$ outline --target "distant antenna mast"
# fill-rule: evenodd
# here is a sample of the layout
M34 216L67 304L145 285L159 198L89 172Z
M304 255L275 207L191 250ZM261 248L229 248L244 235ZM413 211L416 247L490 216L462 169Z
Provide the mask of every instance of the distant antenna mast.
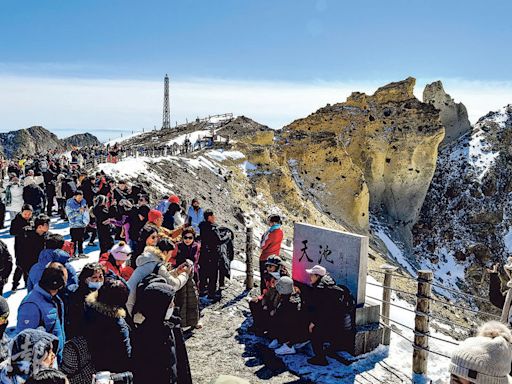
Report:
M163 118L162 129L169 128L171 128L170 123L170 113L169 92L169 78L167 74L166 75L164 79L164 92L163 113Z

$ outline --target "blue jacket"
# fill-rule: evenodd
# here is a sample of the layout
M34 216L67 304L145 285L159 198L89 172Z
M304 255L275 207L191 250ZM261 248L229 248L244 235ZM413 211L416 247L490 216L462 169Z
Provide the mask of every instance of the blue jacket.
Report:
M49 333L57 337L59 341L59 345L57 353L59 364L61 360L65 341L66 340L64 326L64 306L62 300L57 296L52 297L48 292L43 289L37 284L34 288L23 300L18 309L16 334L26 329L36 329L41 326Z
M68 199L66 204L65 211L69 221L69 228L84 228L88 225L90 220L89 213L85 199L84 199L79 203L73 198ZM79 212L81 208L83 208L83 212Z
M27 285L28 292L30 292L40 280L44 270L50 262L58 262L62 264L66 267L68 273L67 288L73 291L74 289L78 284L78 277L76 271L72 265L68 262L70 257L68 253L60 249L43 249L39 255L38 262L32 266L30 270Z
M194 229L196 233L196 235L200 235L200 232L199 225L203 220L204 222L204 212L202 208L201 208L196 212L192 206L190 206L188 212L188 218L187 220Z

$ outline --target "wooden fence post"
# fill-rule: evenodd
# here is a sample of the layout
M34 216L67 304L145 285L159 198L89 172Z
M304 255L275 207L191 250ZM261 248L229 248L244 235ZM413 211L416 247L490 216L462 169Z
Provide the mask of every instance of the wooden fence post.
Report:
M418 282L415 324L413 360L413 372L417 374L427 374L429 350L428 351L429 345L428 341L429 335L429 325L430 305L432 290L432 286L433 272L428 270L420 270L418 273Z
M398 268L388 264L385 264L380 267L384 274L383 290L382 305L381 313L383 322L386 326L383 331L382 345L390 345L390 339L391 331L389 327L390 323L389 319L390 315L391 288L392 280L393 276L392 275Z
M251 220L246 219L246 290L250 290L254 287L253 264L253 251L254 247L253 236L253 224Z

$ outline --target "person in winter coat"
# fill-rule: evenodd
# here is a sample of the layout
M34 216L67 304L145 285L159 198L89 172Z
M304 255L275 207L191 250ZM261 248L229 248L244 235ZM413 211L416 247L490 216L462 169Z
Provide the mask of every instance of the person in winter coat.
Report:
M85 298L91 293L98 290L103 285L105 278L105 273L102 267L99 263L88 263L83 268L79 276L79 282L77 288L69 295L65 310L66 310L66 314L65 318L66 322L65 326L67 338L69 339L83 334L82 330L85 308Z
M221 252L220 248L223 240L220 235L217 225L215 224L216 218L212 210L206 210L204 214L204 221L199 225L201 236L201 246L199 262L200 270L200 283L199 288L201 295L207 292L209 300L210 299L220 298L220 290L217 290L217 283L220 279L220 266Z
M325 268L316 264L313 268L305 270L310 276L311 283L314 289L312 301L310 305L309 328L310 338L315 356L307 360L311 364L324 366L329 364L326 358L326 354L333 353L338 349L343 349L353 341L354 333L355 302L347 287L339 287L328 273ZM330 342L330 346L328 350L324 350L324 343Z
M86 202L83 198L83 193L81 190L77 190L74 194L73 198L67 200L65 211L69 221L71 241L75 243L75 254L80 257L84 257L83 250L83 245L85 229L89 223L89 213Z
M100 248L100 254L104 253L111 249L114 244L114 242L111 231L110 216L109 211L107 207L107 200L106 196L102 195L95 196L93 209L92 211L95 217L96 221L97 231Z
M168 195L165 195L161 198L163 199L159 201L156 206L155 209L159 211L163 214L166 212L170 204Z
M308 326L307 319L302 308L302 301L299 293L296 292L293 285L293 280L287 276L281 276L276 284L276 289L278 293L278 300L275 309L271 311L270 330L269 335L274 339L268 347L275 348L276 355L282 355L295 354L296 350L294 344L300 343L302 347L308 338ZM280 342L282 346L277 348Z
M25 329L14 338L11 347L9 358L0 364L0 382L3 384L24 384L31 375L55 365L55 358L58 348L58 339L54 336L44 331L35 329Z
M59 342L57 353L60 362L65 341L66 340L64 326L64 304L58 295L59 291L65 287L67 278L67 272L65 268L62 264L54 262L47 266L38 284L34 288L23 300L18 308L18 312L16 332L20 332L27 328L36 329L41 326L49 333L57 337Z
M5 196L5 200L6 210L9 214L11 222L15 217L22 209L24 203L23 198L23 186L18 178L15 174L11 176L10 181L6 187Z
M147 246L144 252L137 260L137 267L128 282L128 286L130 290L130 294L127 303L128 312L135 318L134 308L137 301L137 286L145 277L153 273L164 278L167 283L176 291L185 286L189 277L191 270L187 263L182 264L175 269L169 271L167 266L174 250L174 244L168 239L162 239L158 241L156 248L152 246Z
M83 193L84 199L89 207L93 206L93 201L96 194L94 184L95 180L95 176L89 176L84 179L81 184L80 187Z
M44 192L40 187L35 184L34 178L26 177L24 181L23 198L24 204L28 204L32 206L35 215L38 215L44 211L45 203L45 196Z
M38 284L47 265L52 262L57 262L65 266L68 275L66 287L72 291L78 286L78 279L76 271L73 266L69 262L70 257L69 254L62 250L64 243L64 239L61 235L55 234L48 235L46 242L46 248L40 252L38 262L31 268L27 284L27 291L29 292Z
M93 360L94 365L97 371L108 371L116 373L123 372L131 370L130 358L131 356L131 348L130 329L126 321L126 312L124 308L128 297L129 291L125 284L121 281L107 278L99 290L91 293L86 297L86 307L84 321L84 335Z
M10 351L9 350L9 345L11 341L5 332L7 328L8 324L8 320L10 312L9 307L7 301L4 297L0 296L0 362L5 361L9 356Z
M4 286L8 279L12 271L13 266L13 262L12 257L8 249L6 244L0 239L0 297L3 293Z
M106 272L109 271L122 278L126 281L128 281L132 275L134 271L131 266L126 265L132 254L132 249L123 241L121 241L116 245L107 253L100 256L99 262L103 267Z
M63 221L66 217L65 212L66 198L64 194L64 183L65 175L61 173L60 172L57 177L55 189L56 198L58 207L58 213Z
M276 309L278 303L279 297L276 287L277 281L283 276L289 276L289 275L286 269L282 264L282 260L279 256L271 255L266 262L266 270L264 274L261 278L261 284L264 286L263 293L259 296L254 297L249 303L249 307L253 318L253 325L252 330L257 334L262 335L270 329L270 324L271 318L270 313Z
M198 264L200 249L200 244L195 241L195 232L192 226L184 229L181 242L177 243L173 256L174 266L184 265L188 261L189 265L193 266L193 278L188 279L184 287L176 291L175 304L180 310L179 315L181 319L181 323L182 327L187 327L202 328L202 324L199 322L200 318L199 313L199 303L197 285Z
M39 215L34 222L34 229L30 229L23 232L23 238L21 239L20 254L21 255L20 259L16 261L23 273L24 280L28 285L28 275L32 266L38 262L40 252L45 248L45 245L48 234L50 220L48 216L44 215Z
M138 249L134 255L135 263L135 267L138 258L144 251L147 246L156 246L159 239L159 234L158 229L154 226L149 225L145 225L142 229L140 233L139 237L137 241L137 245Z
M499 267L499 263L494 264L491 269L486 269L490 276L489 293L489 299L493 305L502 310L501 319L502 322L508 324L512 324L512 283L511 279L512 263L512 257L509 257L506 264L504 266L504 270L508 279L505 290L502 290L502 283L498 271Z
M458 345L451 354L451 359L449 367L450 381L451 384L461 384L512 383L512 378L509 374L512 361L512 332L503 324L496 321L490 321L479 327L476 337L469 337Z
M133 367L135 384L188 384L192 382L187 353L181 329L179 325L179 319L173 318L173 301L174 291L170 285L163 283L150 283L143 292L141 311L146 319L134 332L133 341Z
M138 248L138 240L142 229L147 222L150 210L148 196L144 195L140 195L138 198L138 204L132 211L129 220L130 224L129 231L130 245L134 251Z
M279 255L284 234L281 228L281 220L280 216L276 215L271 215L268 219L269 228L263 235L260 244L260 248L261 250L259 262L260 268L260 276L263 276L265 269L265 263L268 257L272 255ZM261 290L263 290L263 285L261 285Z
M23 275L23 270L20 262L22 259L22 246L26 233L31 227L31 220L33 212L31 205L23 205L21 212L19 212L11 222L10 232L9 230L10 235L15 237L14 248L16 263L16 268L13 279L12 290L15 291L19 285L19 281ZM28 281L25 279L25 283Z
M169 202L170 204L167 210L163 216L163 222L162 226L170 230L176 229L182 226L185 222L181 216L182 208L179 204L180 202L179 196L173 195L169 197Z
M199 225L204 219L204 212L200 205L198 198L194 198L191 203L191 205L188 210L187 221L188 225L192 227L199 238L200 232Z

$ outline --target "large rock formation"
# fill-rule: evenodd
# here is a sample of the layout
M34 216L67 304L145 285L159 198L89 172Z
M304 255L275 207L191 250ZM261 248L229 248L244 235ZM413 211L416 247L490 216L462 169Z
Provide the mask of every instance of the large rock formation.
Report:
M446 130L445 137L442 143L444 145L454 141L463 135L471 131L471 125L468 118L468 114L465 106L461 103L455 103L453 99L445 92L441 81L436 81L426 86L423 93L423 102L431 104L436 108L440 110L440 119Z
M20 157L40 153L44 153L53 150L64 150L69 149L71 145L78 146L91 145L99 144L98 138L88 133L72 136L66 139L61 140L54 134L40 126L34 126L29 128L5 133L0 133L0 152L8 158Z
M23 129L0 134L0 150L7 158L11 158L19 156L30 155L37 153L47 152L48 150L63 149L62 143L55 134L54 134L40 126L34 126L27 129Z
M414 259L420 262L420 267L433 269L437 277L447 284L466 284L473 287L479 287L484 276L485 267L492 261L503 261L512 251L512 203L509 196L512 191L512 104L498 111L489 113L477 122L471 135L466 135L448 145L442 147L439 154L438 165L418 221L413 230L414 240Z
M305 194L323 209L351 227L363 230L368 228L369 210L393 223L398 228L407 229L404 233L415 223L435 169L438 145L444 137L444 129L439 120L439 111L432 105L420 102L413 94L415 79L409 78L403 81L392 83L380 88L371 96L357 92L352 94L346 102L324 107L306 118L297 120L284 128L280 136L278 150L284 154L296 180Z
M62 142L66 148L74 147L78 147L91 146L101 145L101 143L96 136L89 133L84 133L82 134L76 134L66 138L62 139Z

